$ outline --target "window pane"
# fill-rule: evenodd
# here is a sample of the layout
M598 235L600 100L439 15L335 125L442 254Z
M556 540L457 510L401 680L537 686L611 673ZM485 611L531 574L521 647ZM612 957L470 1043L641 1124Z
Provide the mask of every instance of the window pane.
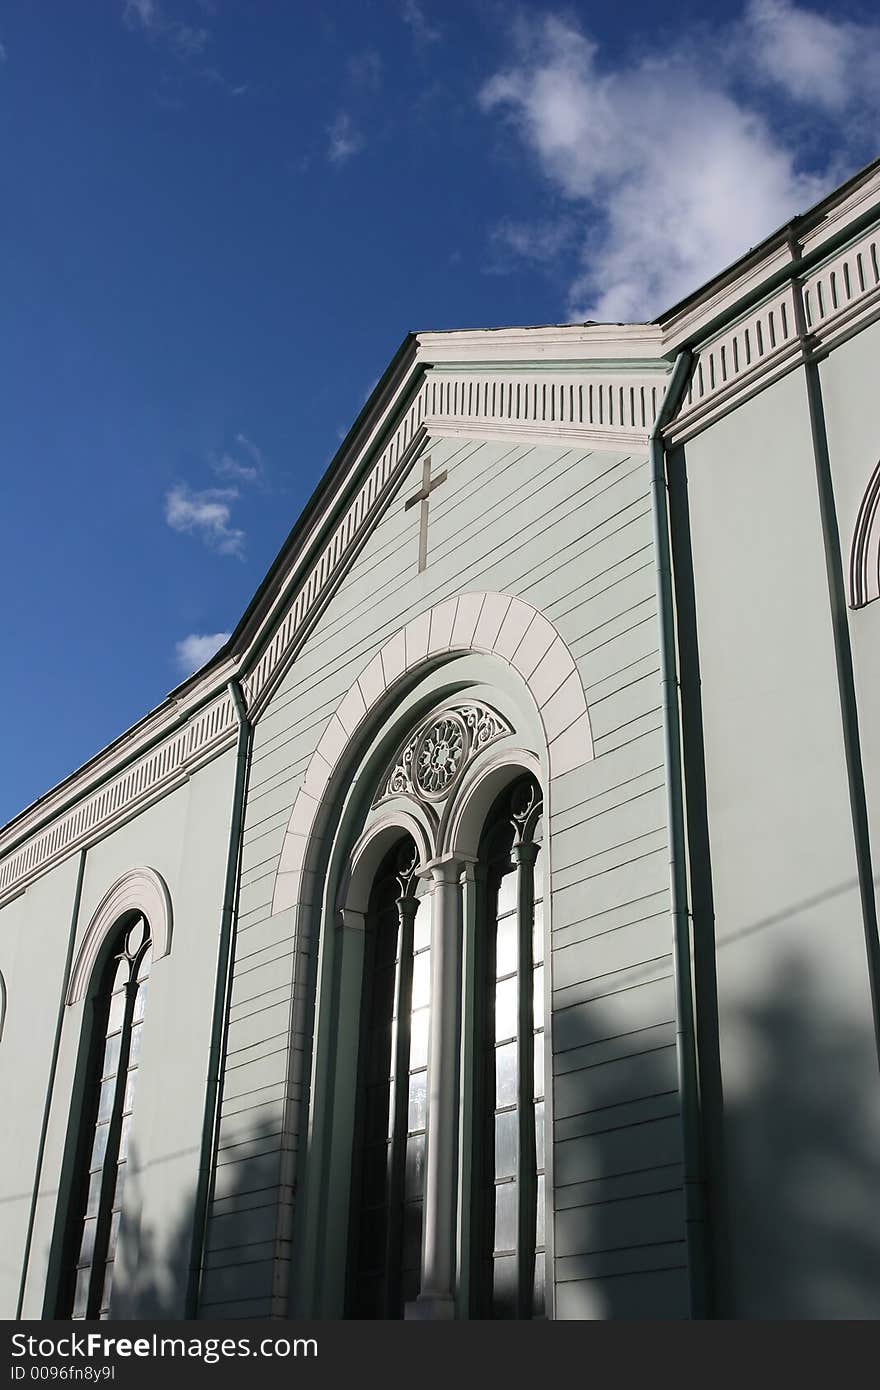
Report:
M138 985L134 1004L133 1017L134 1021L141 1021L144 1016L146 1003L148 984L144 981Z
M421 1071L410 1076L409 1080L408 1125L410 1132L425 1129L427 1110L427 1090L426 1086L427 1076L427 1071Z
M85 1215L89 1217L95 1216L98 1212L103 1174L102 1170L99 1170L90 1174Z
M535 1106L534 1114L535 1118L536 1167L540 1171L544 1166L544 1101L539 1101Z
M413 963L412 1000L412 1006L414 1010L429 1004L430 998L430 952L425 951L415 957Z
M496 1093L495 1100L498 1107L514 1104L517 1098L517 1044L513 1042L495 1049L495 1087Z
M429 1011L426 1007L413 1013L411 1021L410 1060L410 1068L415 1069L427 1066L428 1057Z
M405 1195L407 1199L417 1198L423 1195L424 1181L425 1135L419 1134L407 1138L406 1156Z
M135 1065L139 1061L141 1050L143 1031L143 1023L137 1023L131 1029L130 1042L129 1061L130 1065Z
M513 915L498 922L496 940L496 977L502 977L515 971L517 967L518 933L517 917Z
M536 1241L536 1247L543 1247L545 1239L545 1179L544 1174L539 1174L537 1181Z
M543 890L544 886L543 877L543 854L539 849L535 862L533 872L533 893L535 900L543 898Z
M495 1032L496 1042L516 1036L517 1032L517 1004L518 1000L517 977L512 977L496 984L495 999Z
M83 1222L83 1230L78 1259L78 1264L82 1265L91 1264L94 1249L97 1221L96 1217Z
M115 1074L118 1066L121 1041L121 1034L117 1033L107 1039L105 1047L102 1069L102 1075L107 1076Z
M518 1134L517 1115L515 1109L495 1114L495 1178L515 1176L517 1167L518 1146L517 1139Z
M545 1312L545 1291L544 1287L545 1271L545 1256L543 1252L536 1253L534 1276L533 1313L534 1318L543 1317Z
M543 1028L544 1018L544 966L538 966L533 973L534 978L533 985L533 1010L534 1028Z
M496 1317L516 1318L517 1313L517 1260L515 1256L506 1256L494 1260L493 1312Z
M413 930L413 950L417 952L429 947L431 943L431 906L432 900L430 896L419 898L416 911Z
M122 1161L127 1157L128 1143L131 1120L131 1116L129 1115L123 1118L121 1127L119 1145L119 1160Z
M72 1315L73 1319L82 1319L86 1317L89 1284L91 1269L88 1267L79 1271L76 1276Z
M544 1034L541 1032L534 1035L534 1096L539 1097L543 1096L544 1090Z
M515 912L517 907L518 885L518 876L515 867L511 866L504 874L499 883L497 901L497 916L501 917L508 913Z
M112 1260L106 1264L105 1270L101 1300L101 1306L102 1310L109 1308L113 1277L114 1265Z
M494 1248L496 1252L510 1251L516 1249L517 1183L514 1181L500 1184L495 1189L495 1207Z
M97 1120L99 1124L109 1120L112 1110L116 1086L116 1077L112 1077L102 1083L100 1088Z
M109 1130L109 1124L100 1124L96 1129L91 1155L90 1164L91 1169L99 1168L103 1166L107 1145Z
M108 1033L112 1033L119 1030L122 1026L124 1021L126 996L124 991L119 991L111 997L110 1009L107 1028Z

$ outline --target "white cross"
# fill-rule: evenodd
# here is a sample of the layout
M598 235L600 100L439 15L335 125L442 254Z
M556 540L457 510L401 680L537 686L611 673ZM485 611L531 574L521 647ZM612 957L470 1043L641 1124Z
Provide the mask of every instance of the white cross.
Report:
M418 572L424 571L427 564L429 501L431 492L447 479L447 469L443 470L432 478L431 473L431 459L429 455L423 460L422 483L419 489L405 504L405 511L419 503L421 504L420 517L418 564Z

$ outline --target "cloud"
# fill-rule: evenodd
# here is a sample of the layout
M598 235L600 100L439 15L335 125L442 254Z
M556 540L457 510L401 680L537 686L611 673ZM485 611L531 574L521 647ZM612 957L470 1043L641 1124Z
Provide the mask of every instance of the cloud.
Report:
M344 111L339 113L332 124L328 129L328 157L332 163L343 163L361 150L365 143L362 135L355 127L349 115Z
M401 9L401 17L403 21L410 29L416 47L420 48L442 40L442 31L430 23L419 0L404 0Z
M816 103L830 112L840 112L867 99L874 106L880 77L880 28L820 14L800 8L786 0L750 0L745 16L742 41L754 65L755 74L776 85L790 98L797 102Z
M217 476L233 479L245 483L255 483L263 481L265 477L265 466L262 452L259 447L246 437L243 433L239 432L236 436L232 450L226 450L212 459L212 466Z
M175 56L183 60L194 58L203 53L210 40L210 32L203 27L193 26L168 16L155 0L125 0L123 11L123 21L129 29L143 32L153 39L163 39Z
M175 662L181 674L186 677L199 669L228 641L231 634L227 631L213 634L190 634L175 644Z
M817 169L802 168L777 104L800 95L799 80L786 53L770 54L767 25L799 36L798 49L823 90L826 109L840 100L839 59L829 34L848 55L851 51L851 25L817 17L786 0L753 0L738 22L701 42L689 38L657 55L614 64L604 61L597 44L571 21L555 15L521 23L514 61L489 79L478 96L483 111L507 123L565 209L560 226L576 217L582 228L569 280L568 311L572 320L628 321L654 316L694 289L822 195L841 175L841 147L850 134L839 121L833 156ZM506 228L503 222L494 235L535 261L535 247L552 244L552 227ZM876 110L874 90L865 84L861 101ZM880 53L876 32L871 30L872 53ZM773 84L774 105L767 106L768 82Z
M245 532L231 526L231 503L239 496L238 488L192 490L185 484L177 484L170 489L165 498L165 520L174 531L199 535L210 548L223 555L233 555L243 559Z
M547 267L555 265L570 250L577 237L577 224L573 218L563 217L556 220L546 220L530 224L504 220L491 231L492 248L498 253L490 268L491 273L505 274L513 270L515 261L528 261L538 266Z

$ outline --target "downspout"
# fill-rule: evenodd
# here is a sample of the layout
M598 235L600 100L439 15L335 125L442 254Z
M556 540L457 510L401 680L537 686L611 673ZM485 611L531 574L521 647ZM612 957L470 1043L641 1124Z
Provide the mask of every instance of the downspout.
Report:
M666 799L670 865L670 885L676 1013L676 1045L682 1133L686 1247L687 1251L690 1315L694 1320L709 1317L708 1277L699 1085L695 1031L682 766L677 649L663 429L676 413L690 377L693 354L685 348L675 360L666 391L649 438L660 653L666 773Z
M219 944L200 1157L200 1165L194 1204L194 1221L185 1316L190 1319L197 1318L203 1274L209 1209L214 1188L215 1161L219 1136L222 1081L226 1050L226 1028L233 978L234 953L240 854L253 727L248 718L244 697L238 680L233 678L227 686L238 721L237 756Z
M68 991L82 895L86 855L85 849L80 849L79 860L72 910L66 959L57 1014L46 1096L43 1110L32 1194L29 1212L15 1320L22 1320L29 1264L48 1130L53 1095ZM91 1008L88 999L85 1008Z

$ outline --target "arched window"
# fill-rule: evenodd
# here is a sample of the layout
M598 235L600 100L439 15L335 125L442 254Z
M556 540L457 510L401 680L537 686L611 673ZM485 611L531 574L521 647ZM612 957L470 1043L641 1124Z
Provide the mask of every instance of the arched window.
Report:
M430 1005L430 904L414 875L418 859L415 843L408 836L397 843L382 862L375 879L366 916L355 1131L355 1159L352 1175L348 1316L362 1318L402 1318L405 1303L418 1296L421 1256L427 1105L427 1076Z
M472 1313L483 1318L531 1318L544 1316L544 1016L542 806L540 789L534 778L526 776L501 793L489 815L481 841L478 873L476 1050L472 1226Z
M86 1086L79 1133L75 1173L67 1226L63 1271L57 1316L81 1320L108 1317L125 1178L129 1135L140 1054L152 945L149 925L143 914L129 915L112 936L108 954L92 1004L93 1011Z

